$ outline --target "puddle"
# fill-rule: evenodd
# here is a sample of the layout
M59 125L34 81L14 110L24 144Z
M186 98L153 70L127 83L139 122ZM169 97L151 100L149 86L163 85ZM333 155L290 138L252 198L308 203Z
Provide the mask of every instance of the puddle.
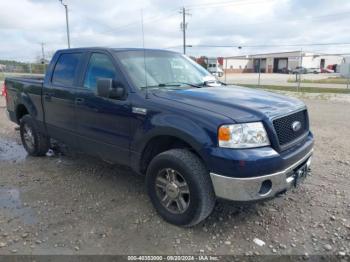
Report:
M1 214L5 216L9 219L18 219L22 221L22 223L27 224L34 224L36 223L36 219L34 215L34 211L29 207L25 207L22 202L20 198L20 193L18 189L12 189L0 188L0 210Z
M23 146L14 141L6 140L2 138L0 138L0 161L19 161L23 160L27 157L27 153L23 147Z

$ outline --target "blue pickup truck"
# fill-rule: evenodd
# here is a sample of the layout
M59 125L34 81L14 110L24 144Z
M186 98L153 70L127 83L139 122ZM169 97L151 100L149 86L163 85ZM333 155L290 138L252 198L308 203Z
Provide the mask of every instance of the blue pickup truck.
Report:
M308 112L305 104L296 99L264 91L236 86L227 86L217 80L204 69L185 56L178 53L162 50L138 49L79 48L56 51L44 78L7 78L4 82L9 119L19 124L22 143L30 156L44 156L50 147L50 141L57 140L78 151L98 157L110 163L126 165L139 174L144 175L149 196L157 212L168 222L183 226L192 226L204 220L212 211L217 198L241 202L256 201L270 199L296 185L308 175L313 151L313 136L309 128Z

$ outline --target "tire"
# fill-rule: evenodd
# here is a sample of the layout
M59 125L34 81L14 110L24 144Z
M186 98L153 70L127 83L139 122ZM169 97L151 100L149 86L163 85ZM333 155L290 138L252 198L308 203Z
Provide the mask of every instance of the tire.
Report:
M149 196L153 205L158 213L163 219L172 224L190 227L199 223L210 215L215 205L216 199L209 173L200 159L196 155L189 151L184 149L172 149L156 156L151 162L147 170L146 179L146 184ZM174 200L168 207L160 200L166 198L160 194L168 192L170 200L170 193L174 195L169 184L170 182L162 177L164 171L167 177L172 171L177 180L176 184L181 185L177 188L184 188L183 184L187 184L188 196L184 193L187 189L180 193L183 201ZM164 188L159 186L159 181L164 181L168 182L167 187L170 190L164 190ZM187 207L183 210L179 211L179 206L185 206L184 204L178 205L178 202L187 203ZM175 209L178 209L176 213Z
M34 119L29 115L24 115L20 120L20 134L22 142L23 145L28 154L32 156L45 156L49 148L49 141L48 137L44 134L40 132Z

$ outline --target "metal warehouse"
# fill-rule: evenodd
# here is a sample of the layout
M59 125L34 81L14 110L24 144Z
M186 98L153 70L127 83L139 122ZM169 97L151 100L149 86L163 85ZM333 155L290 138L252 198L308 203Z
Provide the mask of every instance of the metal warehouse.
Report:
M340 64L343 58L341 55L333 54L324 54L299 51L289 51L291 52L270 53L228 57L224 58L223 67L227 73L245 73L259 72L259 66L262 73L284 73L294 69L297 67L314 68L318 68L322 69L331 66Z

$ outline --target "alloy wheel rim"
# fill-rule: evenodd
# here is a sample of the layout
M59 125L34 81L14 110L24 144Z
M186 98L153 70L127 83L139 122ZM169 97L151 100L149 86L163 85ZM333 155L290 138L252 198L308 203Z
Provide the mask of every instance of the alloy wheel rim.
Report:
M24 126L24 130L23 135L24 141L27 147L31 150L34 148L34 137L32 129L26 124Z
M156 191L158 199L159 199L162 206L166 208L170 212L175 214L179 214L183 213L188 209L190 202L190 194L189 187L186 181L182 175L177 171L171 168L167 168L161 170L157 175L155 182Z

